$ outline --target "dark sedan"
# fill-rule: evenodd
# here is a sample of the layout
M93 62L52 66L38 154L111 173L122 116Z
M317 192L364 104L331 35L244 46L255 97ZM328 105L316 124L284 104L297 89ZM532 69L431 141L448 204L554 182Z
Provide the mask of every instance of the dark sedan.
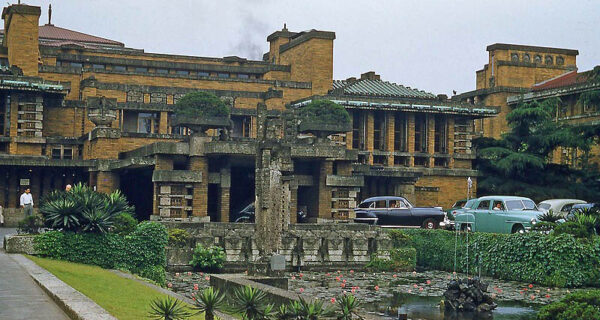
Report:
M354 222L366 223L389 226L405 226L420 227L430 229L438 228L443 223L445 215L441 208L435 207L415 207L406 199L402 197L390 196L384 196L369 198L360 203L359 207L355 209L356 217Z

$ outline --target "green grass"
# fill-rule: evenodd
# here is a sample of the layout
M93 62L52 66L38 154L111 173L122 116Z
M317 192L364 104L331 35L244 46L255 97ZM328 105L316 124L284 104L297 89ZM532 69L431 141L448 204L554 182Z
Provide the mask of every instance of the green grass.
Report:
M158 297L164 298L165 295L139 282L121 277L109 271L96 266L68 262L30 256L26 256L30 259L43 268L47 270L58 278L94 301L100 306L117 318L121 320L128 320L147 319L151 301ZM190 318L196 320L204 319L203 315L200 315Z

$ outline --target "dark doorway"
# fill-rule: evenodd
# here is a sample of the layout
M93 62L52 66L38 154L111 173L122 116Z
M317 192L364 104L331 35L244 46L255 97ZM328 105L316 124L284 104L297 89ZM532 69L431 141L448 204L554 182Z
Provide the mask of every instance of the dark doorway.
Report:
M230 221L234 221L241 210L249 204L255 202L255 172L254 167L243 166L231 166L231 178L230 201Z
M120 176L120 188L121 190L127 198L130 204L135 206L135 210L136 218L141 221L144 220L148 220L152 214L153 210L153 201L154 185L152 181L152 168L144 168L142 169L131 169L123 171Z
M220 198L219 191L219 184L208 184L208 192L207 197L208 201L207 206L208 214L210 218L210 221L215 222L222 222L219 219L219 202Z

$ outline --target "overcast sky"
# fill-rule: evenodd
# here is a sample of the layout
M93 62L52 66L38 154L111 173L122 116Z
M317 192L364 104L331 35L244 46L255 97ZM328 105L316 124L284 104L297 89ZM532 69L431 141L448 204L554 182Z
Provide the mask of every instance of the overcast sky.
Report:
M345 79L372 70L381 75L382 79L435 93L465 92L475 89L475 71L481 69L488 59L486 45L499 42L578 49L580 54L577 58L579 70L587 70L600 63L600 38L599 34L600 0L508 0L496 1L474 0L469 1L341 0L117 0L22 0L23 4L42 5L41 25L47 23L47 7L50 2L53 6L52 21L54 25L123 42L129 47L143 49L147 52L167 53L214 57L236 55L259 60L268 49L267 36L285 23L290 31L314 29L334 31L337 37L334 43L334 79Z

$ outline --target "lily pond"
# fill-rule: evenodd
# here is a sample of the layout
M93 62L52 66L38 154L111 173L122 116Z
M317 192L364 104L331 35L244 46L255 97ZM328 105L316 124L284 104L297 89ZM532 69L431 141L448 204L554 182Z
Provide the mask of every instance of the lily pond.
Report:
M483 281L489 284L488 290L499 306L492 313L487 315L475 314L449 314L440 306L443 294L450 279L457 276L463 278L467 275L435 271L390 273L386 272L357 272L350 271L320 272L298 272L285 274L289 281L289 290L304 296L321 299L334 303L336 298L345 292L354 294L359 300L364 311L376 318L398 318L398 314L406 314L411 319L439 320L444 319L494 319L498 320L521 319L534 319L538 308L550 302L559 300L573 290L544 287L532 284L498 280L482 276ZM170 272L167 278L168 286L173 290L191 297L194 292L209 285L209 275L197 272L188 272L176 273Z

